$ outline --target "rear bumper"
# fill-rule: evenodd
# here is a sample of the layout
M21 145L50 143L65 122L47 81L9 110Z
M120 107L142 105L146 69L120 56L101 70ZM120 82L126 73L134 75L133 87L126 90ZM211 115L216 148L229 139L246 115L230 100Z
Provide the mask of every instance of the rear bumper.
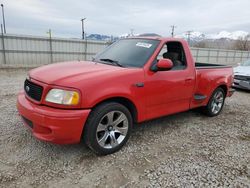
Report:
M33 103L26 99L24 92L20 92L18 95L17 104L17 108L20 114L25 125L29 127L33 135L38 139L59 144L66 144L79 143L80 141L84 125L91 110L66 110L53 108L45 106L37 105Z

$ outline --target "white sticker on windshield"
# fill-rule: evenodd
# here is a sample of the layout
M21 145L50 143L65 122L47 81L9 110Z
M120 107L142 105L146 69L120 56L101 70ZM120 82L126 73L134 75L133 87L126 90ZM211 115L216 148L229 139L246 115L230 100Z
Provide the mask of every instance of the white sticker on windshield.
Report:
M136 46L147 48L149 48L153 45L152 44L140 42L138 42L137 41Z

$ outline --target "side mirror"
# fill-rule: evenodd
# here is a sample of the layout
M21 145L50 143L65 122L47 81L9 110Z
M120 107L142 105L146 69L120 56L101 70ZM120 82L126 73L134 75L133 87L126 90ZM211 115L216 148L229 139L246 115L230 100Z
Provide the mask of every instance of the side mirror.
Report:
M157 71L164 71L172 69L173 65L173 62L169 59L160 59L156 65L157 67Z

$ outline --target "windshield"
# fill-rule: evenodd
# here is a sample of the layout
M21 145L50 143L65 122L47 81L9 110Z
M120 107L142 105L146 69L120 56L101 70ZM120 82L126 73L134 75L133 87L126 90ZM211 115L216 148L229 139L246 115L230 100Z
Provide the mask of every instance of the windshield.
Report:
M116 42L99 54L98 53L94 59L94 61L96 61L102 63L112 64L113 65L125 67L143 67L145 63L146 63L153 53L160 42L159 40L143 39L123 39Z
M250 66L250 59L248 60L243 63L242 62L242 66Z

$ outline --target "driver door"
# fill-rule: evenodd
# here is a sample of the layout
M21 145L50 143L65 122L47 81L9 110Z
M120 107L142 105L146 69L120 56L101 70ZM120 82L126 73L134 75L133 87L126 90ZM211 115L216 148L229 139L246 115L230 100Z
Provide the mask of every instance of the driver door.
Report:
M163 57L166 52L179 53L179 57L178 61L180 61L184 64L182 68L176 66L173 61L174 67L170 70L153 72L149 71L146 75L145 89L146 93L146 113L147 119L150 119L179 112L189 110L190 100L192 96L195 79L194 77L195 73L187 64L184 51L181 43L177 42L169 42L172 44L166 43L163 47L154 63L158 63L156 62Z

